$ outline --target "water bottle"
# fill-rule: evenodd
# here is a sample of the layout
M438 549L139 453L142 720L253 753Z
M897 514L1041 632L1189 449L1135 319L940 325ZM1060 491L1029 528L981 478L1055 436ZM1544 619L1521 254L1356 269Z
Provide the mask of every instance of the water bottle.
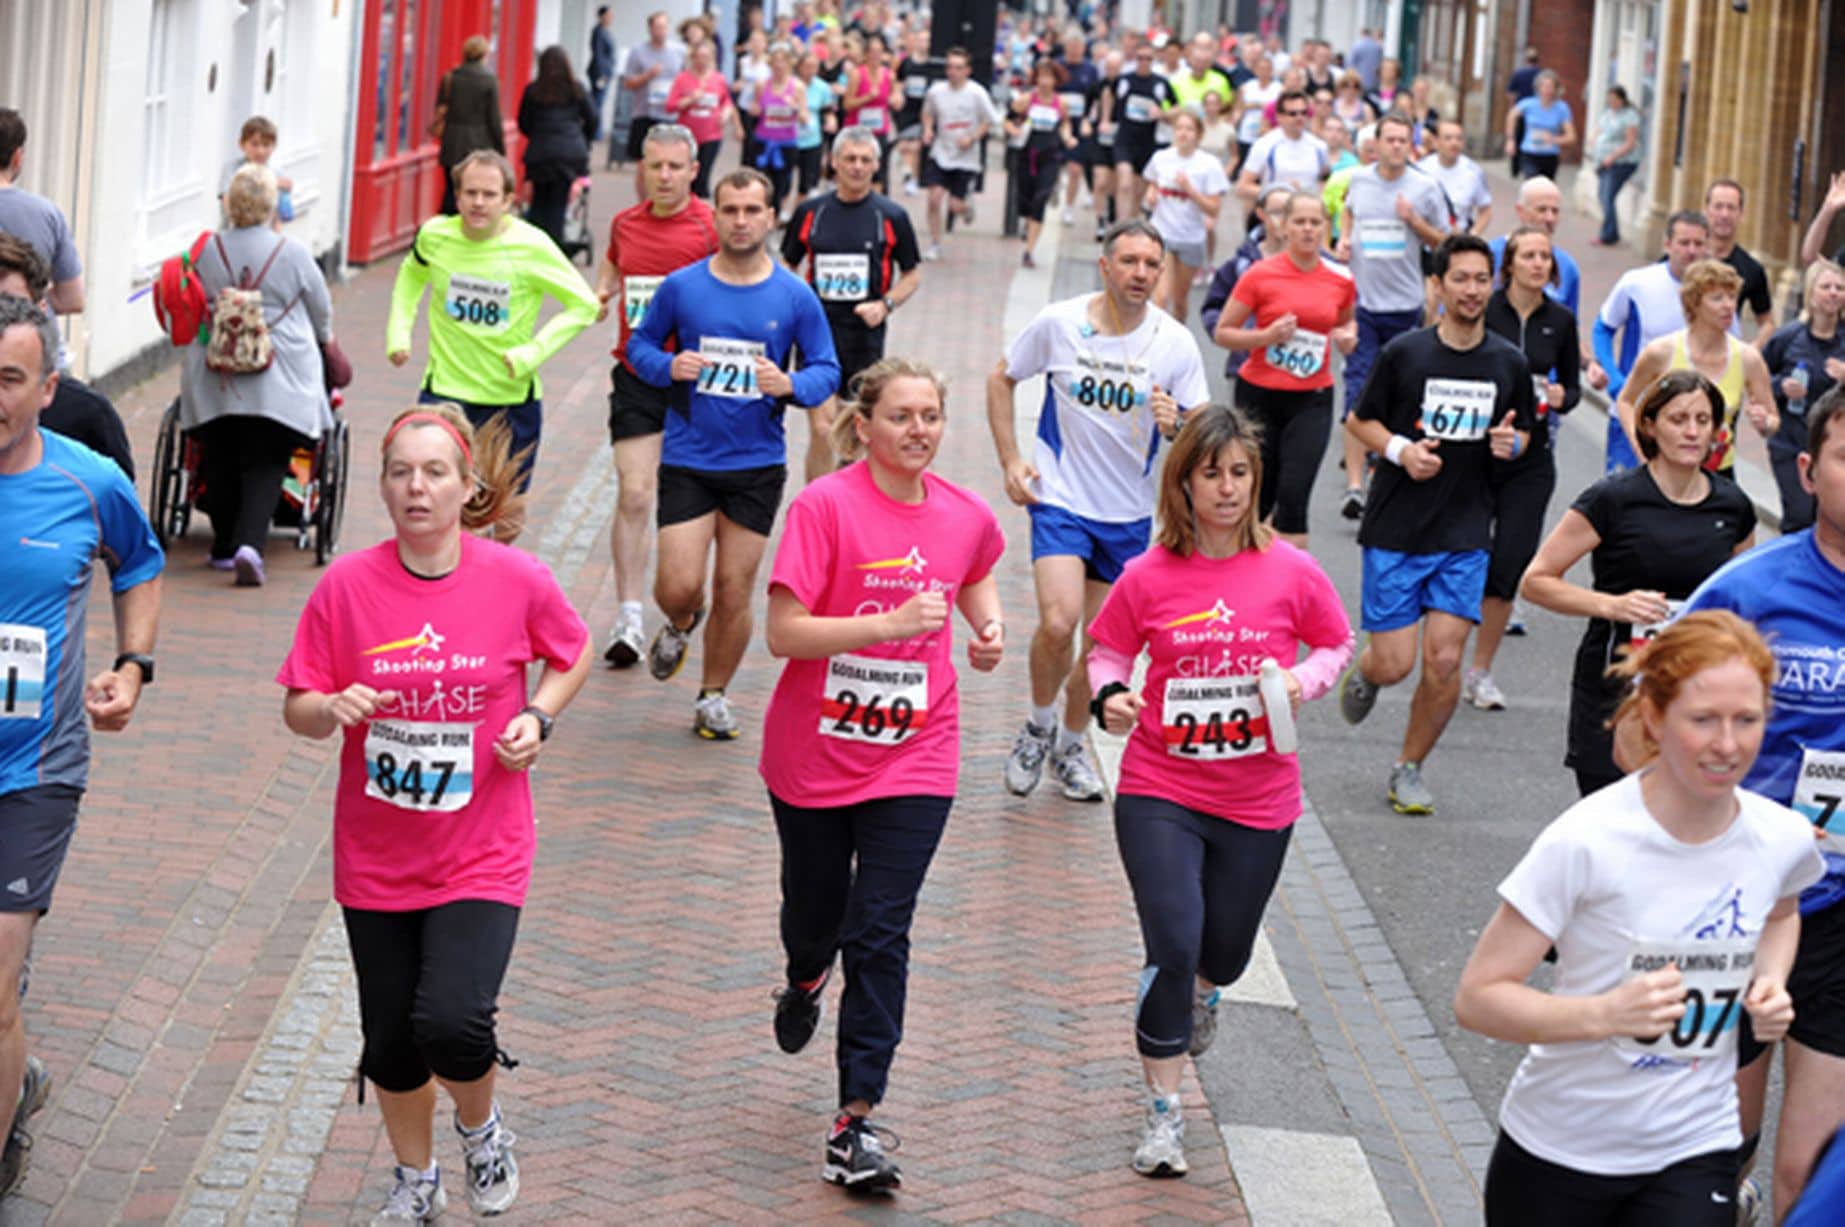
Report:
M1282 668L1277 661L1266 657L1259 665L1259 691L1268 721L1270 746L1277 753L1285 754L1297 752L1298 744L1297 730Z
M1810 384L1810 369L1804 361L1797 364L1790 378L1799 385L1801 391L1798 397L1788 396L1787 405L1788 412L1795 417L1804 417L1807 405L1806 391Z

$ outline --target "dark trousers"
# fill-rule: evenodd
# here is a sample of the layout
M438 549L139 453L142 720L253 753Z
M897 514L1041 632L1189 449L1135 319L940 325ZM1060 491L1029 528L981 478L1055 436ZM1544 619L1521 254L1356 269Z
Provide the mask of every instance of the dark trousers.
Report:
M692 187L692 193L702 199L710 200L709 184L711 172L720 153L722 141L700 142L697 151L697 170Z
M568 204L571 181L566 178L531 182L531 200L525 219L550 236L561 252L564 242L563 229Z
M1790 447L1780 436L1770 441L1769 457L1780 495L1782 512L1780 530L1783 534L1795 532L1813 525L1816 518L1816 498L1800 484L1796 457L1805 446L1808 433L1804 419L1794 419L1790 425L1789 416L1783 408L1782 436L1793 435L1798 441Z
M1616 199L1621 189L1638 169L1638 163L1625 163L1617 162L1611 166L1598 168L1598 195L1603 218L1599 237L1602 243L1611 245L1619 242L1619 229Z
M1311 488L1332 433L1333 390L1275 391L1237 379L1234 394L1235 402L1260 429L1263 468L1258 514L1271 519L1277 532L1306 534Z
M1560 165L1560 154L1537 154L1522 152L1522 177L1527 179L1542 176L1555 181Z
M534 397L517 404L500 406L472 404L437 394L426 386L419 391L418 402L423 404L452 403L459 407L477 433L496 417L504 416L509 430L511 455L519 459L519 489L521 493L529 490L541 436L543 416L542 400Z
M953 799L942 795L880 798L844 807L808 808L791 805L770 794L782 853L780 926L789 983L807 984L826 973L838 953L844 978L837 1028L837 1059L840 1105L859 1100L875 1105L884 1097L891 1062L902 1037L911 925L920 888L942 834Z
M237 415L217 418L196 428L192 433L201 445L200 474L205 486L205 506L213 527L212 558L229 558L243 545L262 552L293 451L309 443L307 437L267 417Z
M1730 1227L1736 1220L1737 1153L1730 1149L1687 1158L1658 1172L1631 1176L1600 1176L1577 1171L1534 1156L1502 1131L1489 1163L1485 1191L1485 1222L1488 1227L1550 1227L1563 1223L1575 1227Z

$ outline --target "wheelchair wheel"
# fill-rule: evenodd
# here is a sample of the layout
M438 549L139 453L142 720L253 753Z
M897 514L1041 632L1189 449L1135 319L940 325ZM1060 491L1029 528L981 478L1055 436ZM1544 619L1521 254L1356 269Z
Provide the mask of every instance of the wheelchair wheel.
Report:
M314 539L317 565L325 565L335 552L342 523L348 476L350 448L348 426L343 418L336 418L333 427L325 437L317 476L318 496L314 519Z
M191 513L191 475L186 466L188 448L180 427L180 402L176 397L163 414L157 438L155 458L150 480L153 506L151 524L158 542L164 549L173 541L184 536L189 526Z

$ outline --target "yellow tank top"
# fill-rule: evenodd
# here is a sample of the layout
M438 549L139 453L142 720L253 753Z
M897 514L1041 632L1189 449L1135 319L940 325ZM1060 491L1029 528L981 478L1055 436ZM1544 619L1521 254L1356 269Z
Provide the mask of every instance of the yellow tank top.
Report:
M1728 473L1735 462L1734 443L1737 418L1743 404L1746 390L1741 342L1726 333L1728 360L1722 376L1714 381L1724 401L1724 417L1716 426L1716 436L1711 455L1704 466L1710 470ZM1672 333L1672 354L1668 370L1696 370L1688 351L1688 329Z

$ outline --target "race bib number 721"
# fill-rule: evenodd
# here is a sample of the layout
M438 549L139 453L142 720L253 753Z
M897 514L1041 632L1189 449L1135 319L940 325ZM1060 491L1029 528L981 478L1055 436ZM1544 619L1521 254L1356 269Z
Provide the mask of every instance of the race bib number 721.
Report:
M698 391L707 396L747 400L757 399L761 394L756 375L756 360L767 355L763 342L707 337L701 340L698 352L705 361L698 374L696 385Z
M403 809L428 812L454 812L466 806L472 799L473 744L474 724L463 722L431 722L378 720L368 725L364 746L366 765L366 795Z

